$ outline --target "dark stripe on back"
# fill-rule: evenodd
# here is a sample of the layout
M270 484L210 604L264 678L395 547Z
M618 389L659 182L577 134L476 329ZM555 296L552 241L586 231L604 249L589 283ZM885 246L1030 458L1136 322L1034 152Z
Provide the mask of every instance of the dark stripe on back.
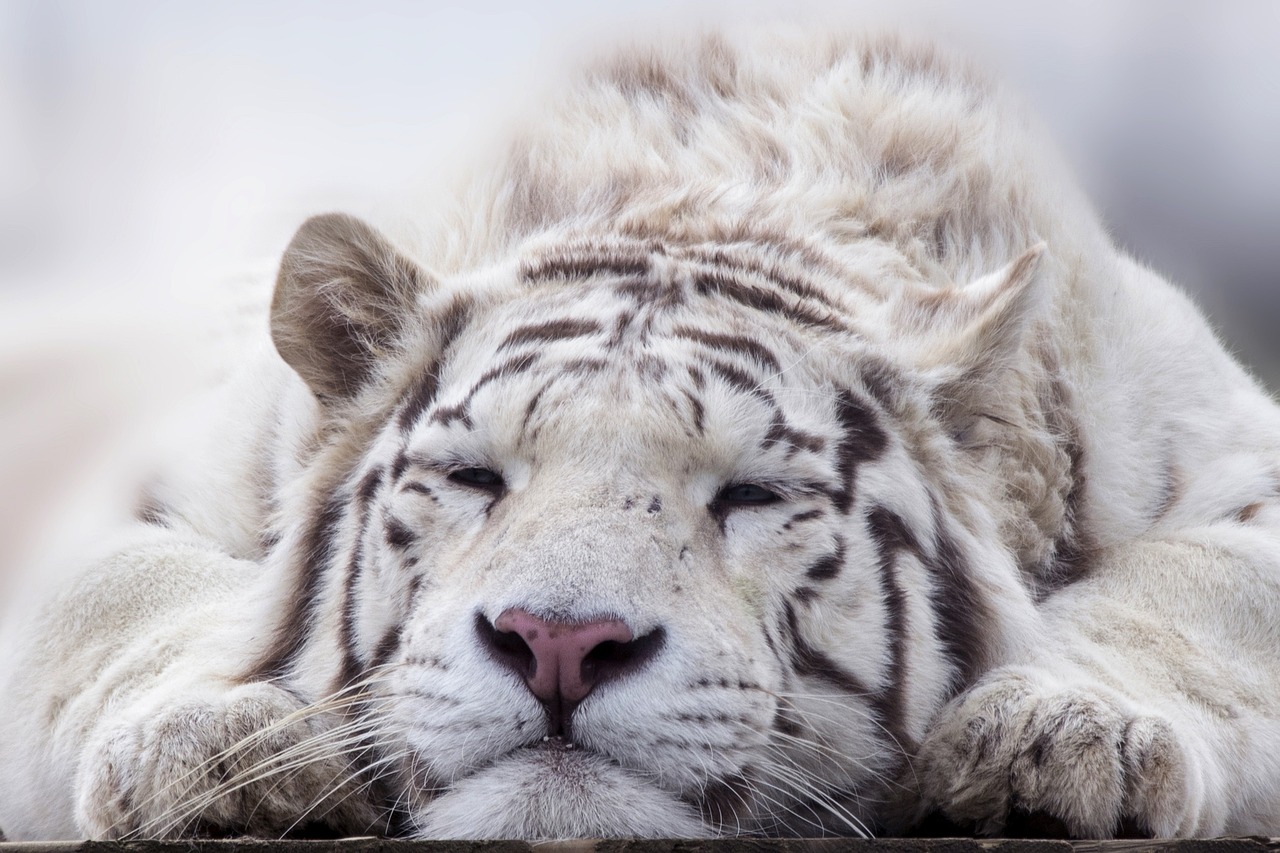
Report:
M703 271L695 275L694 285L698 292L704 295L721 296L758 311L780 315L800 324L821 329L847 333L851 330L835 316L818 312L803 305L790 302L776 293L763 288L750 286L719 271Z
M747 393L772 399L761 387L761 383L742 370L736 367L717 360L709 360L704 363L708 369L732 386Z
M769 348L756 341L742 335L719 334L685 326L678 326L670 333L675 337L697 342L715 350L738 354L754 360L766 368L775 372L781 371L781 363Z
M581 357L564 361L558 368L565 373L587 375L602 371L609 366L609 361L599 358Z
M508 334L498 347L498 351L526 343L546 343L559 340L564 340L593 335L604 331L598 322L590 320L558 319L518 328Z
M867 358L861 366L859 374L864 386L873 399L884 409L891 412L896 410L898 402L898 395L896 388L902 384L903 380L896 370L887 363L878 359Z
M385 471L381 466L375 466L368 471L358 484L355 495L357 508L361 515L362 522L366 519L370 504L382 484Z
M747 256L734 255L722 249L708 249L700 247L691 253L699 259L731 271L755 274L798 297L818 302L828 308L835 309L839 308L826 294L809 283L798 279L783 272L773 264L762 263L758 259ZM812 263L813 253L809 252L805 261ZM830 268L825 262L823 266Z
M650 260L642 255L622 255L603 248L598 251L569 251L527 263L522 270L524 281L531 283L549 279L581 279L604 274L625 277L638 277L646 275L650 268Z
M398 452L393 462L390 473L390 482L394 484L399 482L404 472L410 466L411 461L406 448L402 447Z

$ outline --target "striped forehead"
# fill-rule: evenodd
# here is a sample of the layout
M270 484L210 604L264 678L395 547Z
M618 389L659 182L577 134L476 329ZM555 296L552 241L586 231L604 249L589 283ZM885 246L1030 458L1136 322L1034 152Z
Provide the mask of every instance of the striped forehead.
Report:
M421 423L455 429L520 432L511 439L522 445L552 423L575 432L600 433L641 423L654 428L654 435L700 435L709 430L786 442L793 451L818 449L823 441L795 424L830 422L828 360L812 357L826 342L839 341L842 363L848 365L849 345L865 340L852 326L853 304L875 296L851 287L846 277L837 283L833 266L804 248L731 245L668 247L634 241L594 240L534 251L525 258L505 296L471 319L426 383L432 399L406 407L412 418L401 417L401 429Z
M624 440L631 445L656 447L711 437L725 449L725 436L736 437L747 451L763 442L785 445L790 452L821 452L825 439L805 425L830 421L829 395L820 388L821 377L808 369L804 339L786 332L786 324L768 323L741 306L723 306L715 313L700 305L649 305L614 293L624 281L600 288L579 284L510 301L485 317L461 337L440 370L437 396L416 423L426 429L447 428L455 440L470 432L485 445L534 449L545 433L556 443L573 434L584 442Z
M658 317L614 304L611 312L589 317L579 310L547 315L513 306L513 316L479 330L472 340L463 343L442 372L439 398L430 418L433 422L465 420L474 415L474 405L493 395L508 403L529 392L528 415L533 416L540 407L562 408L570 398L586 409L594 399L612 407L627 401L644 407L656 398L680 397L691 400L709 395L739 395L772 405L773 394L803 381L803 353L797 342L759 334L737 322L694 323L680 312Z

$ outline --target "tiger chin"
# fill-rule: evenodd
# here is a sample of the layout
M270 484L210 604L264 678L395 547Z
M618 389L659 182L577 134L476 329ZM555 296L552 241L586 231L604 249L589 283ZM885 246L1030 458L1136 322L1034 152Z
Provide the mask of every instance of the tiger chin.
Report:
M940 817L957 831L999 836L1031 813L1073 836L1280 835L1280 411L1217 342L1198 310L1173 287L1117 250L1034 128L983 75L935 50L898 39L776 36L706 39L624 54L594 68L420 234L410 251L356 218L332 213L306 221L283 253L270 306L270 341L185 427L174 458L159 458L134 517L5 621L0 666L0 827L8 838L366 835L466 838L813 836L901 833Z

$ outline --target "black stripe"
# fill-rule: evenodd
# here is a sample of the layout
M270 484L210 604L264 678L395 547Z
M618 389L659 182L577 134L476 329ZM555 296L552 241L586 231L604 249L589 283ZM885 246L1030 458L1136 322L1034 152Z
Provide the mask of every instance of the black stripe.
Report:
M1043 579L1039 592L1042 599L1055 590L1084 579L1088 574L1096 548L1084 527L1082 518L1087 482L1084 470L1084 448L1075 436L1070 436L1065 440L1065 449L1068 456L1071 484L1064 502L1064 515L1061 531L1054 544L1053 564L1048 577Z
M732 255L721 249L699 249L693 253L700 259L732 272L744 272L757 275L798 297L817 302L830 309L840 308L826 294L809 283L798 279L783 272L773 264L760 263L756 258ZM815 252L805 252L805 262L811 266Z
M392 484L398 483L404 472L410 466L411 462L410 458L405 448L401 448L394 460L390 472L390 480Z
M838 478L838 489L833 496L836 507L842 513L847 512L851 506L856 487L856 470L858 465L877 459L886 449L888 442L887 436L880 426L874 411L847 391L841 391L837 398L836 415L843 435L837 450L836 467Z
M745 356L758 362L765 367L775 372L781 371L781 364L771 350L760 343L745 336L728 334L720 334L686 326L678 326L670 333L675 337L697 342L719 351L725 351Z
M776 708L771 727L776 731L786 735L797 736L802 733L802 729L798 722L791 715L788 708L780 705Z
M530 283L552 278L579 279L605 274L629 277L638 277L646 275L650 268L649 258L642 256L624 256L604 249L594 252L589 249L581 252L567 252L553 257L543 258L528 264L522 270L523 279Z
M382 466L375 466L368 471L357 486L355 494L356 504L362 523L367 519L369 506L382 484L385 471Z
M418 536L409 527L399 520L393 517L387 517L384 521L384 533L387 543L401 552L413 546L418 540Z
M715 360L707 360L705 363L708 369L732 386L747 393L772 399L760 386L762 384L737 367Z
M899 552L908 546L905 529L901 519L882 507L875 507L868 517L868 529L877 548L881 591L885 609L890 658L888 682L878 695L877 703L882 722L897 741L910 754L915 752L915 746L906 730L905 685L909 674L905 654L907 631L906 597L898 576L897 557Z
M938 582L932 592L932 602L939 615L939 638L950 656L958 662L960 681L952 687L957 692L973 683L985 669L987 641L983 626L990 624L992 616L987 603L972 580L970 567L946 529L940 506L935 497L934 512L936 528L934 554L925 564Z
M790 530L795 524L819 518L825 515L825 511L820 508L813 509L801 512L793 516L783 525L783 529Z
M283 677L293 661L303 648L316 615L321 576L335 557L334 539L349 502L348 496L336 491L324 500L319 510L307 524L298 560L293 567L294 577L294 589L288 600L283 620L276 628L275 637L265 658L255 664L247 676L250 680L269 680Z
M355 543L344 584L344 598L341 609L342 618L339 628L340 634L341 661L336 682L331 688L336 691L348 686L357 678L361 670L355 639L355 622L358 617L357 608L356 586L363 569L362 560L363 530L361 538Z
M615 319L613 330L607 344L608 348L613 349L620 345L625 337L626 331L635 318L634 312L628 311L624 311L618 315Z
M460 421L466 428L471 429L474 425L470 417L469 410L470 396L454 405L437 408L432 414L431 423L448 426L455 422Z
M846 545L842 538L837 537L835 551L819 559L806 570L806 576L813 580L824 581L832 579L838 575L843 567L846 553Z
M694 287L703 295L721 296L758 311L780 315L806 326L845 333L850 331L844 323L834 316L817 312L802 305L791 302L768 290L747 285L719 271L703 271L694 277Z
M439 364L431 366L420 378L409 396L397 420L397 427L402 433L407 431L413 427L426 409L432 404L438 392Z
M539 359L539 353L531 352L513 358L504 363L485 372L467 394L468 399L474 396L477 391L485 385L499 378L517 374L526 370Z
M805 450L812 453L821 453L827 443L824 438L791 427L779 409L775 414L770 427L764 438L765 444L786 444L792 448L792 453L801 450Z
M486 385L496 380L523 372L540 359L539 352L529 352L513 358L483 373L459 403L438 409L432 414L431 422L446 425L460 419L469 429L472 425L469 413L470 404L475 395Z
M904 379L889 363L875 358L870 358L863 361L859 369L859 375L868 394L884 409L891 412L896 410L898 402L898 394L896 389L902 386Z
M400 646L404 626L415 608L417 599L421 586L422 579L420 575L414 575L409 578L404 612L398 620L384 634L375 647L374 652L370 659L370 666L378 667L387 663L391 656Z
M937 530L932 554L925 550L900 516L884 507L875 507L868 516L868 529L880 552L882 563L904 550L917 556L934 581L929 594L931 604L937 614L936 634L945 654L956 668L958 678L950 685L953 693L972 683L983 671L986 660L986 637L982 627L990 622L990 611L970 575L970 568L946 530L940 507L934 498L934 520Z
M440 375L445 355L462 329L470 306L469 300L459 298L454 300L437 318L435 325L440 337L437 360L428 367L410 395L397 421L397 425L401 432L409 430L434 401L437 394Z
M640 377L659 382L665 378L669 370L667 362L649 353L643 353L636 360L636 371Z
M695 430L699 435L703 434L705 427L705 410L701 401L692 393L685 391L685 396L689 403L691 410Z
M525 343L544 343L598 334L603 330L598 322L590 320L559 319L521 327L508 334L498 347L498 351Z
M551 385L551 381L546 381L530 399L526 406L521 427L527 427L529 421L532 417L542 397Z
M784 607L784 620L780 626L789 640L792 668L798 675L823 681L839 690L861 697L867 697L871 694L867 687L859 678L843 669L824 653L810 646L801 635L795 611L791 602L785 602Z
M588 375L602 371L610 365L606 359L582 357L568 360L558 366L565 373L581 374Z
M355 493L356 511L358 515L358 534L355 540L344 580L340 609L342 620L339 626L341 659L337 681L331 689L339 690L351 683L361 673L355 639L355 622L358 616L356 602L356 591L363 569L363 547L373 501L384 480L385 470L380 466L375 466L368 471L358 484Z

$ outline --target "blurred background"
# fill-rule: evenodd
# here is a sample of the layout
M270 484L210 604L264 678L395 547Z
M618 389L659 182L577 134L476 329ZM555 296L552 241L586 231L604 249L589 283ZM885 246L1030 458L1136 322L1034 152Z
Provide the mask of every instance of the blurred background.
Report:
M0 581L39 541L56 509L70 504L107 450L124 439L146 443L148 425L226 363L210 312L219 288L237 276L264 274L299 222L311 213L339 208L384 220L412 219L414 206L446 183L461 155L501 141L502 117L535 98L576 58L638 35L727 23L797 21L819 26L896 26L937 37L977 56L1024 93L1073 158L1120 244L1196 293L1234 349L1276 388L1280 363L1280 4L1269 0L1120 0L1048 4L1019 2L915 3L668 0L610 4L576 0L447 2L246 0L190 4L152 0L0 0ZM236 322L264 324L254 313Z

